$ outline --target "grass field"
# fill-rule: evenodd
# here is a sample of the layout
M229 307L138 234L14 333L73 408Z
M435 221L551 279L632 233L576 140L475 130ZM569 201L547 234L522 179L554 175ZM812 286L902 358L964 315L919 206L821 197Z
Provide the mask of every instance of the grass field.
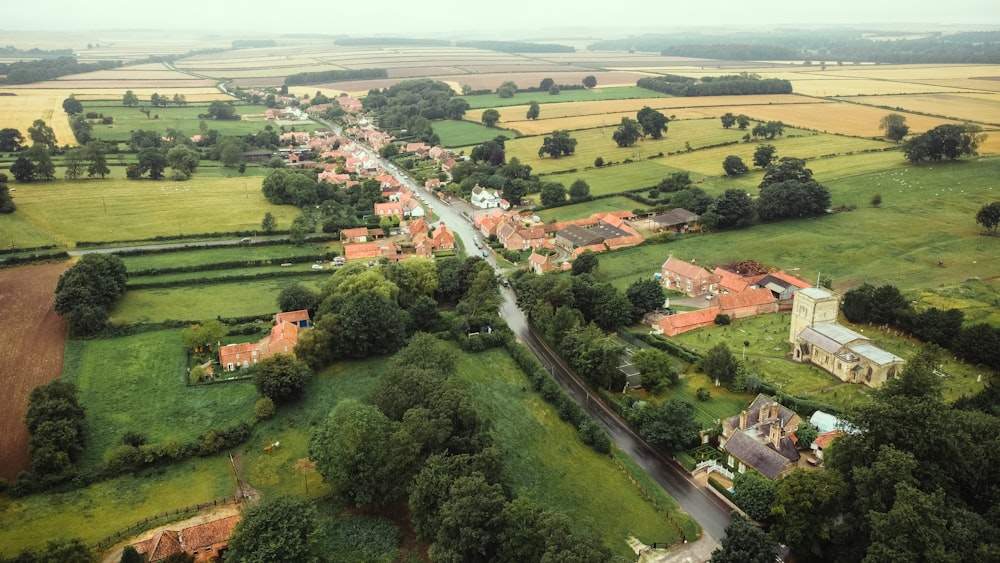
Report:
M278 312L277 297L284 288L299 283L316 290L327 278L310 270L308 265L299 265L304 269L302 277L286 277L255 281L220 283L186 286L172 288L130 291L112 308L111 323L130 324L160 322L168 320L196 320L220 316L226 318L256 316L267 317Z
M258 261L326 253L327 245L321 244L299 246L285 245L250 245L185 250L180 252L171 252L121 257L128 271L132 272L156 269L206 265L240 261Z
M141 180L133 181L117 177L101 180L74 181L58 180L48 182L17 185L15 196L17 209L12 218L27 223L61 244L72 245L77 241L140 240L166 234L189 234L254 230L258 228L265 213L270 212L277 218L278 228L287 228L300 211L292 206L274 206L261 195L259 178L209 178L196 174L192 179L182 182ZM116 168L114 174L123 172Z
M663 393L652 395L644 390L628 391L630 395L640 400L644 400L659 404L673 399L677 399L691 404L694 409L696 419L703 429L711 429L722 419L735 415L745 408L753 399L753 395L735 393L723 387L716 387L708 376L689 370L689 372L682 374L678 383L667 388ZM708 401L699 401L696 394L699 388L704 388L710 390L711 396Z
M563 90L557 95L551 95L547 92L519 92L511 98L500 98L498 93L462 96L470 105L470 110L477 110L489 108L498 108L510 106L524 106L524 110L518 112L523 116L528 104L532 101L538 102L544 108L551 107L550 104L587 101L626 100L636 98L657 98L665 96L649 90L632 86L622 87L597 87L591 90L582 89L578 90ZM521 87L537 86L545 75L539 75L534 83L517 83Z
M208 111L208 104L191 104L181 107L172 106L155 108L150 108L151 117L147 117L136 107L131 108L123 106L120 101L111 103L87 102L83 105L85 112L94 112L115 118L112 125L95 124L93 134L95 138L107 141L127 141L134 130L152 130L164 133L169 129L177 130L187 136L199 134L199 122L204 121L209 129L214 129L224 136L233 136L259 132L270 123L263 119L251 120L212 120L198 117ZM266 106L260 105L238 104L234 107L239 115L261 115L267 110ZM303 122L301 129L320 127L316 122Z
M520 133L515 130L508 129L502 124L498 127L491 128L476 122L456 120L433 121L433 131L440 136L442 146L449 147L460 147L468 145L476 145L502 135L512 138L519 137Z
M563 221L589 216L595 213L626 210L644 209L644 205L625 197L610 197L539 211L538 214L545 223Z

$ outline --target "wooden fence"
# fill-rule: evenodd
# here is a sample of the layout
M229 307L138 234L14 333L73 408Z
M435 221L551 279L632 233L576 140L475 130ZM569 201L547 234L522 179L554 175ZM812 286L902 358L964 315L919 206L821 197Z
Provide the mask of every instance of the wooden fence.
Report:
M152 525L171 517L199 511L205 508L243 502L244 498L242 494L237 494L233 496L217 499L202 503L164 512L148 517L110 535L96 542L93 546L96 550L101 551L117 543L153 526Z

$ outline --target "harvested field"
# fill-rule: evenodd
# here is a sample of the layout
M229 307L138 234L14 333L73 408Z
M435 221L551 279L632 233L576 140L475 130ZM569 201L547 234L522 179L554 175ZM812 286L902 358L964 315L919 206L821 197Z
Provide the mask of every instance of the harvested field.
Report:
M0 339L0 385L4 390L4 407L0 412L0 476L12 481L28 464L28 434L23 422L27 409L29 394L33 388L58 378L62 370L65 340L64 322L54 311L54 292L58 278L67 268L68 264L46 264L0 269L0 314L5 320L5 338Z
M133 87L126 85L103 86L96 84L83 88L68 88L55 81L43 83L37 83L24 88L14 86L0 89L0 92L10 91L16 93L16 97L45 96L53 97L59 102L55 106L59 113L64 113L61 106L63 100L71 94L81 101L96 100L113 100L120 101L126 90L131 89L136 96L147 99L154 93L171 96L176 93L183 94L188 102L204 102L218 100L233 100L234 98L221 92L217 88L202 86L194 88L185 87L175 81L165 88L149 88ZM4 104L11 101L15 96L0 96L0 112L4 109ZM67 134L71 134L67 121L66 128ZM57 138L62 142L57 130ZM44 84L49 86L39 86Z
M979 93L981 94L942 94L899 96L868 96L851 98L852 101L866 104L897 108L926 114L950 117L956 119L996 125L1000 123L1000 94Z
M70 129L67 115L62 108L62 102L68 96L69 92L44 91L25 91L5 89L0 92L15 91L17 95L13 96L0 96L0 113L3 117L3 127L9 127L19 129L26 140L30 143L27 130L36 119L41 119L53 128L58 144L76 145L75 137Z

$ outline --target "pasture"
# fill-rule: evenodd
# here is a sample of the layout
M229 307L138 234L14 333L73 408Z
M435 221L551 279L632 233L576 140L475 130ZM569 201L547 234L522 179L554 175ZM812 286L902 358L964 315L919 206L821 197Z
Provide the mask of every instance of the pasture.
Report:
M215 129L223 136L236 136L257 133L272 123L262 118L267 106L237 103L235 107L237 113L245 118L233 120L212 120L201 116L208 112L208 104L196 104L180 107L174 106L150 108L150 118L141 112L138 107L124 107L120 100L110 103L85 102L84 107L85 112L96 112L105 116L114 118L114 123L107 125L96 123L93 128L93 136L100 140L126 142L135 130L151 130L164 133L169 129L176 130L189 137L200 133L200 123L205 122L207 129ZM314 121L304 121L299 130L311 130L321 126ZM144 105L149 100L140 98Z
M625 197L618 196L597 199L576 204L541 210L537 213L544 223L565 221L583 217L588 217L592 214L615 211L644 209L644 205Z
M68 181L62 180L17 185L15 216L50 236L60 244L69 246L78 241L116 241L141 240L168 234L189 235L205 233L257 230L265 213L271 212L277 220L279 229L286 229L300 211L292 206L274 206L261 195L259 178L208 178L197 174L190 179L182 182L141 180L135 181L117 177L101 180ZM123 170L115 169L114 174L123 174Z
M508 128L502 123L497 127L491 128L481 124L462 120L445 120L433 122L433 130L440 137L442 147L459 147L470 145L477 145L501 135L513 138L521 136L519 132ZM467 150L473 148L469 146Z
M536 101L544 108L554 108L562 104L570 104L575 107L579 104L587 105L602 102L616 101L615 105L632 103L632 99L666 99L665 95L635 86L617 86L601 87L600 84L593 89L562 90L558 95L550 95L547 91L527 92L519 92L510 98L500 98L497 93L469 95L461 97L470 104L470 113L474 113L478 110L490 108L509 108L513 106L523 106L523 109L513 109L514 113L523 115L531 101ZM515 82L522 88L537 86L547 76L538 76L536 81ZM567 116L578 114L571 110L565 110Z
M29 394L33 388L58 378L62 368L65 339L63 319L54 312L54 293L58 278L68 267L65 263L0 269L0 312L6 320L5 337L0 342L0 385L4 390L4 406L0 413L0 477L12 481L28 466L28 432L22 420L27 412Z

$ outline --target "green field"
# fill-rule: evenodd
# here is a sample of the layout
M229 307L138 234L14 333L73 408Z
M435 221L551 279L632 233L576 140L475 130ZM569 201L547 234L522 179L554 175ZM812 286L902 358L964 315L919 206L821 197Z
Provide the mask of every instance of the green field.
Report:
M643 204L624 197L619 196L598 199L571 205L542 210L538 214L542 221L547 223L565 221L583 217L588 217L594 213L598 213L615 211L644 209Z
M268 261L283 258L321 254L327 251L328 246L324 244L310 244L297 247L290 245L251 245L245 245L186 250L182 251L130 256L121 256L128 272L166 268L204 266L215 264L242 261Z
M84 102L84 112L96 112L115 119L112 125L95 124L93 128L94 138L106 141L127 141L133 131L141 130L165 133L169 129L173 129L189 137L200 133L199 122L204 121L208 129L215 129L223 136L234 136L260 132L267 124L274 124L262 118L268 108L262 105L234 104L237 114L262 116L249 120L213 120L198 116L207 113L209 104L190 104L186 106L150 107L150 118L141 112L138 107L125 107L120 103ZM296 126L296 130L311 130L322 126L312 121L304 121Z
M457 120L433 121L433 130L440 137L442 147L463 147L469 145L476 145L503 135L512 138L519 137L520 133L513 130L505 129L502 126L491 128L476 122ZM466 152L473 147L466 147Z
M501 98L496 93L465 96L462 98L469 102L471 110L503 107L517 105L526 105L535 100L540 104L568 102L632 99L665 97L667 96L649 90L637 87L612 87L602 88L598 87L591 90L563 90L557 95L551 95L546 92L520 92L511 98ZM521 84L520 87L527 87L527 84Z
M270 212L276 217L279 229L287 229L300 211L294 206L274 206L264 198L260 190L261 178L211 178L197 175L183 182L142 180L136 181L118 178L72 182L65 180L17 185L15 200L17 209L13 215L0 217L0 225L9 220L16 226L19 222L27 223L59 244L72 245L77 241L105 241L142 240L161 235L246 231L258 229L265 213ZM26 227L20 227L19 232L30 234ZM17 241L18 247L30 245Z

